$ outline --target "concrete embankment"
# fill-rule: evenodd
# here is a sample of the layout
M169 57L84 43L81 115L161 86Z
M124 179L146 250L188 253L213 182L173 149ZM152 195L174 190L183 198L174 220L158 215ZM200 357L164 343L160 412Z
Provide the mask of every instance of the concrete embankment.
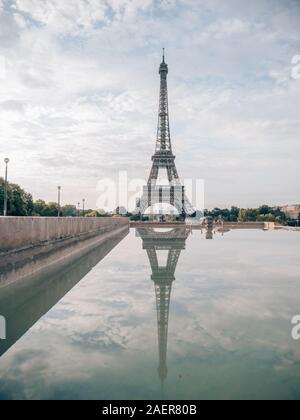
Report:
M175 228L184 226L187 224L184 222L149 222L135 221L131 221L130 223L130 227L133 228L137 228L141 227L146 228L144 227L155 228L164 228L162 229L169 228Z
M52 218L30 217L0 217L0 254L17 251L19 250L56 242L65 241L74 238L86 238L108 233L120 228L129 226L129 219L120 217L112 218Z
M6 321L6 327L7 335L6 340L0 340L0 356L4 353L30 328L59 301L83 278L125 238L128 233L128 228L123 227L115 233L100 235L94 238L81 241L65 248L60 248L53 252L49 251L49 246L43 246L43 255L36 258L30 255L31 249L3 257L9 264L10 271L1 273L1 257L0 261L0 314ZM23 253L27 254L27 264L21 268L20 263ZM19 258L14 265L13 256Z
M0 238L2 251L0 254L0 288L6 285L41 271L52 270L53 265L63 268L65 265L73 262L92 251L100 245L106 247L113 241L122 239L129 233L129 222L127 218L71 219L48 219L36 218L30 221L23 218L14 218L17 223L13 223L13 218L0 219L2 230L0 236L10 228L11 237L5 236ZM27 229L32 221L32 229L37 229L33 232ZM8 244L4 245L4 240L8 240ZM18 237L19 228L22 232ZM22 229L22 223L24 227L24 232ZM26 231L28 237L24 236Z
M160 228L175 228L183 226L191 227L191 228L196 230L199 229L203 229L207 228L207 224L201 221L196 220L192 220L185 222L165 222L161 223L157 222L130 222L130 227L135 228L145 227ZM272 222L224 222L223 224L219 224L214 222L211 226L215 229L219 229L224 228L231 230L232 229L251 229L272 230L278 227Z
M223 226L229 229L255 229L270 230L274 230L275 228L275 223L273 222L224 222Z

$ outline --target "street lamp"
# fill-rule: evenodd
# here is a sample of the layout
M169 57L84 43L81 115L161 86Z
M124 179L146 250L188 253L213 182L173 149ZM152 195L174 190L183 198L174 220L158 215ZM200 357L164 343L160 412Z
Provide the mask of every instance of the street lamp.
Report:
M61 191L61 186L59 186L57 187L58 191L58 217L60 217L60 207Z
M85 217L85 199L82 200L83 206L83 217Z
M9 160L10 159L6 158L4 160L6 166L5 169L5 176L4 193L4 208L3 215L6 216L7 216L7 199L8 187L7 183L8 167Z

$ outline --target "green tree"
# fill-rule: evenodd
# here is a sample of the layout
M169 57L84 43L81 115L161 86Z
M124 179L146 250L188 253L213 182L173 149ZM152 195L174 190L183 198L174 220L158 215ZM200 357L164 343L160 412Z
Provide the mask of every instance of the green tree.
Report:
M246 210L244 209L240 209L239 212L238 221L241 222L246 222Z
M239 221L242 222L255 222L257 219L258 214L258 210L256 209L240 209L239 214Z
M64 205L61 209L61 215L64 217L75 217L77 214L77 209L75 205Z
M49 204L48 202L43 212L42 216L47 217L57 217L58 213L58 204L54 202L50 202Z
M272 214L272 209L267 205L263 205L259 207L258 212L261 215L265 215Z
M237 222L238 221L239 213L239 209L238 207L232 206L230 211L229 220L229 221L233 222Z
M38 200L33 203L33 215L36 216L43 216L44 211L46 207L46 202L42 200Z
M100 217L100 214L96 211L91 211L93 212L88 212L86 215L86 217Z
M257 216L257 221L266 222L276 222L277 220L275 216L273 214L269 213L270 214L261 214Z
M57 217L58 213L58 207L57 203L46 203L46 202L42 200L38 200L34 202L33 207L33 212L35 216L48 217Z
M30 216L33 211L33 202L32 195L24 191L18 184L8 183L7 196L7 208L9 216ZM3 214L4 200L4 182L3 178L0 178L0 214Z

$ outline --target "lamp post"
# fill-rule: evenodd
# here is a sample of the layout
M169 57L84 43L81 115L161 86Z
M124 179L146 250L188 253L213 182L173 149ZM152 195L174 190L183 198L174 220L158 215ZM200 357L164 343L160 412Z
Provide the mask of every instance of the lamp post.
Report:
M57 187L58 191L58 217L60 217L60 207L61 191L61 186L59 186Z
M85 217L85 199L82 200L83 206L83 217Z
M4 208L3 215L6 216L7 216L7 200L8 186L7 182L8 172L8 166L9 160L10 159L6 158L4 160L6 166L5 169L5 176L4 193Z

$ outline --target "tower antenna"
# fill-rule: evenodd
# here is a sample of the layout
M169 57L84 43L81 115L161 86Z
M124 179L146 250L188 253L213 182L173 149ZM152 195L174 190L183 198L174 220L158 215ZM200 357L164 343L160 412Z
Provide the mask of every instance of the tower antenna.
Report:
M165 62L165 48L163 48L163 60L159 67L160 85L158 119L157 134L155 148L155 152L152 158L152 166L147 185L143 187L143 195L137 202L135 213L142 215L149 207L166 202L177 209L179 215L184 218L188 215L193 215L195 212L185 192L185 187L181 184L175 163L175 156L172 151L169 118L168 93L167 79L168 73L168 66ZM168 180L167 185L158 185L159 173L161 169L166 170Z

